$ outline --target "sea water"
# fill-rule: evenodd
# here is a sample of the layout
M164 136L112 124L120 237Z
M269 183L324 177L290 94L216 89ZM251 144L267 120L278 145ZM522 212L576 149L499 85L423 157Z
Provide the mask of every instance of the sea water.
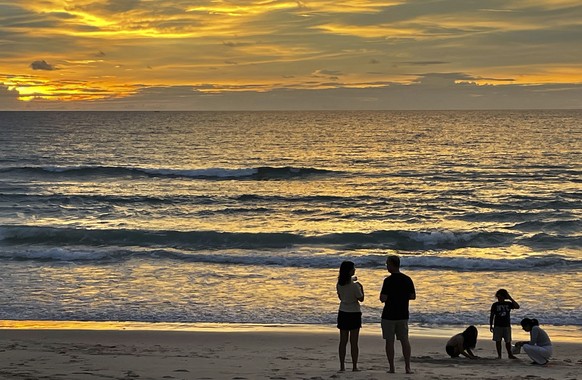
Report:
M388 254L400 254L404 271L415 280L418 300L411 302L411 322L421 325L487 324L496 289L505 287L522 307L511 314L515 322L525 316L538 318L543 324L582 326L582 111L486 111L412 112L0 112L0 319L14 320L261 323L266 324L334 324L338 303L335 286L339 264L348 259L356 262L358 278L365 288L364 323L378 323L382 306L378 299Z

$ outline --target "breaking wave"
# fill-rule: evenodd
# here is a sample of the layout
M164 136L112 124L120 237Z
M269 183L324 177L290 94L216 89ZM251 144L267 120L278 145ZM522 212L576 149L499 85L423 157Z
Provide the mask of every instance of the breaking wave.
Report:
M15 247L0 247L0 260L41 261L47 262L56 261L87 263L93 262L114 263L134 259L153 259L159 261L160 265L166 260L188 263L200 263L230 265L294 267L301 268L336 268L347 256L339 252L334 254L314 255L287 250L251 251L191 251L171 248L141 249L106 247L29 247L22 249ZM477 272L484 271L500 272L505 271L544 271L557 270L578 271L582 269L582 261L559 255L541 255L512 259L451 256L429 255L401 255L403 264L407 269L465 271ZM385 261L385 254L372 253L348 257L362 268L383 268Z
M130 175L137 176L158 177L202 179L210 180L231 179L249 179L254 180L287 179L314 175L341 174L330 170L313 168L295 167L272 167L268 166L249 168L213 168L191 169L151 168L127 167L92 166L45 166L43 167L24 167L2 168L0 172L22 172L36 174L69 176L70 177L97 176L115 178Z
M0 226L0 242L11 244L25 244L109 246L172 247L178 247L196 250L205 249L263 249L284 248L296 246L321 246L339 249L380 248L415 251L432 250L449 250L467 247L476 247L481 248L507 246L512 244L519 235L505 232L490 232L414 231L394 230L376 231L368 233L358 232L351 233L347 232L316 235L307 235L279 232L265 233L204 231L168 231L117 229L91 229L24 226Z

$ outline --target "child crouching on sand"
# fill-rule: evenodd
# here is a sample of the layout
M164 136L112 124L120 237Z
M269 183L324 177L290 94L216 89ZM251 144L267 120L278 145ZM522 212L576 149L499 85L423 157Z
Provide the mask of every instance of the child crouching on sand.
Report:
M445 349L447 353L451 358L455 358L462 355L471 359L477 359L479 356L474 355L471 349L474 349L476 346L478 334L478 330L475 326L471 325L466 330L461 333L457 334L450 338L446 345Z

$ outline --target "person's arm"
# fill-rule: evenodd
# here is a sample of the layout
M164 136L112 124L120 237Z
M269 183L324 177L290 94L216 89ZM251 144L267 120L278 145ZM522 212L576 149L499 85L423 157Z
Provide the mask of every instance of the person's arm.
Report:
M493 330L494 315L494 306L491 307L489 322L491 333Z
M411 290L409 294L409 300L415 300L416 298L416 294L414 284L411 279Z
M535 328L538 326L534 326L531 331L530 334L530 342L525 342L533 345L537 345L539 332L539 328Z
M359 287L361 294L360 294L361 296L356 298L358 301L363 302L365 298L364 289L362 284L358 282L355 283L359 286Z
M507 296L508 294L508 299L512 304L512 308L515 309L519 309L520 307L520 306L509 294L508 292Z
M462 355L470 359L477 359L478 357L472 353L471 349L467 347L466 352L464 351L461 352Z
M385 303L388 299L388 292L386 286L386 281L385 279L382 288L380 292L379 298L380 302Z

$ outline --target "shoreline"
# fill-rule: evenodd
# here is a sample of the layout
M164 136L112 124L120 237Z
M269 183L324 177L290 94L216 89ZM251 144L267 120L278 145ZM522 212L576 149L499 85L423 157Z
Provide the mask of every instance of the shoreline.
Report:
M336 325L324 324L265 324L243 323L224 323L202 322L187 323L177 322L145 322L123 321L63 321L41 320L0 320L0 330L57 330L92 331L108 330L113 331L192 332L270 332L297 333L337 333ZM409 328L410 337L443 338L449 338L453 335L463 331L466 326L456 325L425 325L410 323ZM576 343L582 344L582 326L563 326L543 325L544 329L548 332L553 342ZM361 330L360 335L381 336L381 329L379 324L365 324ZM521 330L518 324L512 323L514 340L525 340L528 334ZM479 340L490 340L490 333L487 325L476 325L479 332Z

